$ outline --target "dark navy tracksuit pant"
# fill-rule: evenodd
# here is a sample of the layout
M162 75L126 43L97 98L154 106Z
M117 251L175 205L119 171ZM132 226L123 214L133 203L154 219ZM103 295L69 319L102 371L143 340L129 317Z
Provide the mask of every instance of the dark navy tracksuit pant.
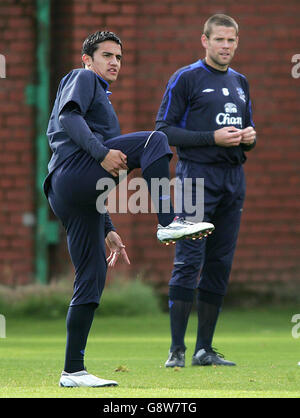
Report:
M96 208L96 201L99 193L96 189L96 184L99 179L106 177L112 178L117 183L119 179L112 176L93 158L84 151L79 151L66 160L49 175L46 181L48 200L53 211L61 221L66 231L68 248L75 271L74 291L70 306L91 303L99 303L105 282L107 268L105 246L104 215L99 213ZM130 171L136 168L140 168L144 171L151 164L163 156L172 155L165 133L155 131L153 132L138 132L113 138L105 141L105 146L111 149L121 150L127 157L127 165Z
M191 289L198 287L203 290L225 296L236 245L245 195L245 177L242 165L218 164L202 164L182 159L177 163L176 175L182 182L186 178L204 178L204 222L212 222L215 226L214 232L206 240L181 240L176 243L176 252L170 285Z

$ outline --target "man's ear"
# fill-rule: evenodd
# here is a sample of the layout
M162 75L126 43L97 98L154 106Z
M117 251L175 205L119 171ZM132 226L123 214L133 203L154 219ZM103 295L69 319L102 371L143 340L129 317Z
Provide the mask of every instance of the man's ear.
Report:
M202 34L201 38L201 42L204 49L207 49L208 43L208 39L206 35L204 34Z
M86 67L90 67L91 63L92 63L92 59L91 56L87 55L88 54L83 54L82 57L82 61Z

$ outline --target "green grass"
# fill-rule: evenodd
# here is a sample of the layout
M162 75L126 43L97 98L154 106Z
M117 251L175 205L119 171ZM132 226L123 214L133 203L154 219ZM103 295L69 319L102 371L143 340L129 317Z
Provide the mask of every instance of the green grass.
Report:
M7 318L7 339L0 339L0 398L58 398L69 397L128 398L155 398L252 397L300 397L300 368L297 364L300 359L300 340L292 338L292 315L297 313L297 309L272 310L240 310L232 311L224 309L218 323L214 345L229 358L237 362L237 367L194 367L190 365L194 347L194 338L196 327L196 316L191 317L186 337L187 353L186 368L178 370L164 368L169 346L169 320L166 314L144 317L116 317L96 318L90 335L86 352L86 366L90 372L103 378L114 379L119 382L119 386L110 388L78 388L70 389L58 387L59 376L63 365L65 341L65 320L45 320L13 319ZM114 371L120 366L124 366L125 371Z

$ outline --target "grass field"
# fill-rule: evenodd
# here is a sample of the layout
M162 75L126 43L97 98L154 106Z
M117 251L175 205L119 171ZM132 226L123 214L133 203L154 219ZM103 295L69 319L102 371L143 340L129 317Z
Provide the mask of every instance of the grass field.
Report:
M165 369L164 365L169 347L169 320L166 314L152 317L114 318L96 318L92 328L86 352L86 366L90 372L103 378L114 379L119 382L119 387L103 388L75 388L71 389L58 387L59 376L63 366L65 339L65 320L49 320L7 319L7 338L0 340L0 398L7 398L153 398L202 398L209 397L236 398L273 397L280 398L300 396L300 368L297 364L300 359L300 340L292 337L292 316L297 313L297 309L271 310L224 310L219 319L214 345L230 359L237 362L237 367L194 367L190 365L194 347L194 337L196 326L196 317L192 316L188 328L186 341L187 349L187 363L184 369ZM124 371L116 371L119 367Z

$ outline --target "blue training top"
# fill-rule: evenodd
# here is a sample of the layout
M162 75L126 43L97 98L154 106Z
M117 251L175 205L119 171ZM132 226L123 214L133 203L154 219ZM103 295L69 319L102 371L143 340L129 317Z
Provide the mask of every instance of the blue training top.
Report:
M183 128L179 131L172 131L180 138L172 144L171 131L165 132L169 137L170 145L176 145L179 158L186 159L202 163L218 163L241 164L245 162L246 158L244 152L254 147L242 144L237 147L220 147L215 144L213 132L225 126L233 126L239 129L243 129L249 126L254 127L248 83L246 77L230 68L226 71L219 71L207 65L203 59L178 70L170 77L156 120L156 129L165 131L165 128L172 127Z
M49 143L53 154L48 165L49 174L71 155L83 149L99 162L103 160L109 150L103 145L106 140L120 135L120 128L117 116L109 99L108 83L94 72L86 69L74 69L61 80L49 122L47 132ZM62 113L70 103L75 105L84 119L87 125L87 135L81 135L80 141L75 142L75 137L71 138L62 125L60 118Z
M120 135L120 128L117 116L109 99L108 83L94 72L86 69L74 69L61 80L49 122L47 132L49 143L53 154L48 165L48 175L44 182L43 187L46 197L48 194L50 178L53 171L71 156L83 149L96 160L101 162L109 151L103 144L106 140ZM105 215L105 236L111 231L115 229L107 212Z

